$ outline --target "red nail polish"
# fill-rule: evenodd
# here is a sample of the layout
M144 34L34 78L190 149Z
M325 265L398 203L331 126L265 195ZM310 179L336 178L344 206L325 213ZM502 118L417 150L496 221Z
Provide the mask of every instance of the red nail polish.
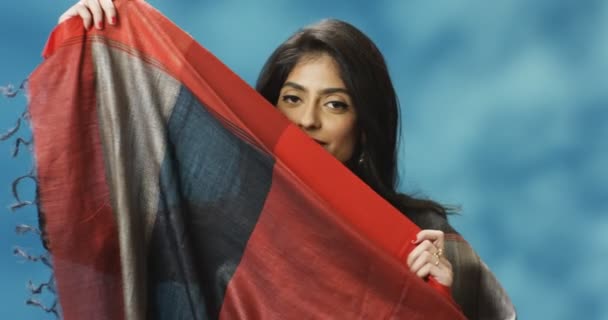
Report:
M103 27L103 23L101 22L100 21L97 25L98 29L102 29Z
M116 23L116 17L111 17L111 21L110 22L112 25Z

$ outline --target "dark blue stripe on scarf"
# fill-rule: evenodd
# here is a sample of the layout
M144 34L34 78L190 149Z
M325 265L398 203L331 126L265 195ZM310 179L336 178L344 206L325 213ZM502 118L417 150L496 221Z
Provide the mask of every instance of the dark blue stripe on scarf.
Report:
M182 88L168 125L168 146L160 177L161 191L157 220L153 230L149 255L149 317L155 319L204 319L206 314L217 320L227 285L235 272L262 209L271 184L274 161L270 155L249 144L229 130L200 104L188 89Z

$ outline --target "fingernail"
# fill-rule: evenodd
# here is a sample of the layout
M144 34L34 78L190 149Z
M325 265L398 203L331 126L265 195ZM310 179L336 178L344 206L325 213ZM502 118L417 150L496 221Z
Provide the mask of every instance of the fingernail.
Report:
M103 30L103 23L102 22L98 22L97 24L97 28L101 30L102 28Z
M111 19L110 24L114 25L116 22L116 17L111 17Z

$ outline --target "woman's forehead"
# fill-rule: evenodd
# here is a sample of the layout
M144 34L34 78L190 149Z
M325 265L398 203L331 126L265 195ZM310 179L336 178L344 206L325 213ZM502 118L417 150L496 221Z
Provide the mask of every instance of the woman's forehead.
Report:
M296 64L289 74L285 82L284 86L288 85L292 88L305 91L310 90L324 90L329 88L338 89L345 89L345 85L341 77L338 65L334 59L328 54L315 55L317 56L302 59Z

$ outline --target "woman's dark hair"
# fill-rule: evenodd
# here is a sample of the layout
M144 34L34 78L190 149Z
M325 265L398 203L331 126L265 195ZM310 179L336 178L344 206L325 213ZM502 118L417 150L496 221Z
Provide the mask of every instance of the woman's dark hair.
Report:
M277 104L281 88L295 65L304 57L309 58L313 55L328 54L335 60L339 67L341 77L352 100L357 116L357 125L360 135L352 157L346 164L352 171L388 201L401 211L408 215L433 211L445 217L446 209L434 201L415 198L395 191L397 180L396 151L399 119L399 109L398 100L389 75L383 55L369 38L355 27L345 22L333 19L328 19L306 27L297 32L275 50L265 64L257 80L256 89L273 105Z

